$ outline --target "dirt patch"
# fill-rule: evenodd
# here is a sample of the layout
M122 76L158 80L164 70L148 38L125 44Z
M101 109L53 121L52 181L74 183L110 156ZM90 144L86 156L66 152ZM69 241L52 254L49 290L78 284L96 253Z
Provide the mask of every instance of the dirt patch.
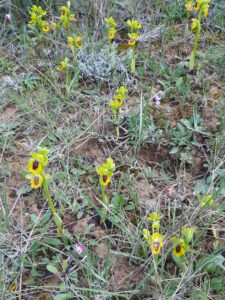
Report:
M139 199L138 203L143 206L150 208L155 207L157 203L153 196L154 192L154 186L151 184L147 182L143 179L136 183L137 189L137 191Z
M109 281L112 287L115 288L121 288L127 283L132 284L136 284L141 281L140 280L143 275L143 270L139 267L134 266L136 265L131 265L127 259L128 258L120 257L113 257L113 265L111 271L111 277Z
M149 166L152 165L160 165L161 162L171 158L170 154L169 153L169 149L163 146L154 144L152 144L148 146L143 146L139 151L137 155L138 159L142 165L143 163Z
M4 122L8 123L10 120L16 116L17 109L14 105L10 105L6 107L3 113L0 114L0 122Z
M73 157L80 156L81 156L83 160L91 164L102 165L100 164L104 163L106 158L108 157L107 152L107 148L103 149L99 143L94 140L87 140L85 141L79 145L75 145L75 147L71 150L71 154Z
M203 114L203 117L204 123L206 126L209 132L210 132L216 129L216 127L220 124L220 120L219 116L215 113L211 111L207 110L205 110Z

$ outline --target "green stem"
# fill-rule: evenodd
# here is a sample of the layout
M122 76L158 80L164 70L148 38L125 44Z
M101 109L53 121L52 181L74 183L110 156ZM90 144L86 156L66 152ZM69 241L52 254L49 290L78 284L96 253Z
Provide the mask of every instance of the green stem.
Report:
M190 65L190 71L192 70L195 64L195 60L197 51L197 48L199 40L201 29L201 22L203 11L203 9L201 9L198 16L199 26L196 31L196 36L194 46L192 53L192 55L191 59L192 63Z
M69 80L70 82L69 77L69 69L67 66L66 71L66 96L69 96L70 87L69 86Z
M112 48L111 44L112 46L112 40L110 38L108 46L109 52L111 52Z
M156 281L160 291L161 295L163 295L163 291L159 275L158 268L158 264L157 259L158 257L153 255L153 260L154 268L156 276Z
M132 52L131 67L131 72L135 73L135 45L133 45L132 48Z
M117 125L116 129L117 137L118 139L120 135L119 132L119 128L121 113L121 109L119 108L118 112Z
M117 110L113 111L113 115L114 123L116 126L116 135L118 139L119 137L119 123L118 118L119 120L119 114L117 117L117 112L116 111Z
M71 36L71 26L69 22L68 25L68 36Z
M47 182L45 178L43 176L43 185L45 197L47 198L48 204L49 207L52 213L53 216L56 212L53 201L50 194Z
M50 208L54 221L57 227L58 232L61 236L63 233L62 222L55 209L53 201L49 191L48 184L46 180L44 175L42 175L43 177L43 184L44 194L47 199L49 208Z
M77 50L74 46L73 50L74 66L74 73L75 73L73 81L77 84L78 83L78 79L79 75L78 73L79 71L77 61Z
M119 137L119 126L117 124L116 129L116 135L118 139Z
M106 195L105 194L105 190L103 186L101 186L102 200L105 205L107 204Z

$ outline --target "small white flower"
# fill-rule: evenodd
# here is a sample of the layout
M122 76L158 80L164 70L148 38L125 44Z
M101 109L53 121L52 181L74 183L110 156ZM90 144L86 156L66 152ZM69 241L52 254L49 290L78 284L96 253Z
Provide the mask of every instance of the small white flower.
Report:
M155 103L157 106L161 104L161 98L157 93L154 97Z

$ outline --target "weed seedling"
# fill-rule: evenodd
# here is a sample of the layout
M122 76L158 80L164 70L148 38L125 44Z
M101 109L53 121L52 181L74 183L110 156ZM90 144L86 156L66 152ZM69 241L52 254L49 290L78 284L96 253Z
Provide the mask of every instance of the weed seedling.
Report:
M123 102L126 98L128 91L124 86L122 86L118 89L117 89L112 101L110 101L109 106L109 107L111 110L113 115L114 123L116 126L116 134L119 139L119 126L121 114L121 107L123 103Z
M48 156L49 150L46 148L38 148L38 149L37 153L31 153L31 158L28 163L28 173L25 177L30 180L31 188L35 189L43 187L43 191L46 198L53 217L55 223L57 227L58 234L61 235L63 234L62 220L56 211L52 198L49 191L48 180L52 178L51 177L50 175L45 173L45 169L47 165L48 161Z
M198 18L193 18L192 20L192 24L191 28L192 30L195 34L195 41L193 51L192 51L189 63L189 70L192 71L195 65L195 61L197 50L198 43L201 30L201 24L202 16L207 17L209 8L209 4L211 0L197 0L195 6L193 1L187 1L185 5L187 11L190 11L194 9L194 10L198 12Z
M139 31L142 27L142 25L137 21L133 19L131 21L129 20L128 19L127 24L130 28L130 32L128 34L129 39L128 41L128 45L132 47L132 51L131 68L131 72L135 73L135 46L139 38Z

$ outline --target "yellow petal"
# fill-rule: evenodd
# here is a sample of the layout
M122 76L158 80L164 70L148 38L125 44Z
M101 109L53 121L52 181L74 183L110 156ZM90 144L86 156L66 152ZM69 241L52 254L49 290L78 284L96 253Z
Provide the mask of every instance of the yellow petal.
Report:
M34 175L32 179L31 180L31 187L35 189L39 188L40 187L41 187L43 180L42 176L38 175Z
M33 158L29 160L28 165L28 169L30 173L35 174L39 174L43 169L43 167L41 161L37 159L36 159Z
M186 9L189 11L193 10L193 2L191 1L187 1L185 5Z
M185 249L180 245L176 245L178 246L174 246L173 251L174 256L179 257L186 255L185 254Z

